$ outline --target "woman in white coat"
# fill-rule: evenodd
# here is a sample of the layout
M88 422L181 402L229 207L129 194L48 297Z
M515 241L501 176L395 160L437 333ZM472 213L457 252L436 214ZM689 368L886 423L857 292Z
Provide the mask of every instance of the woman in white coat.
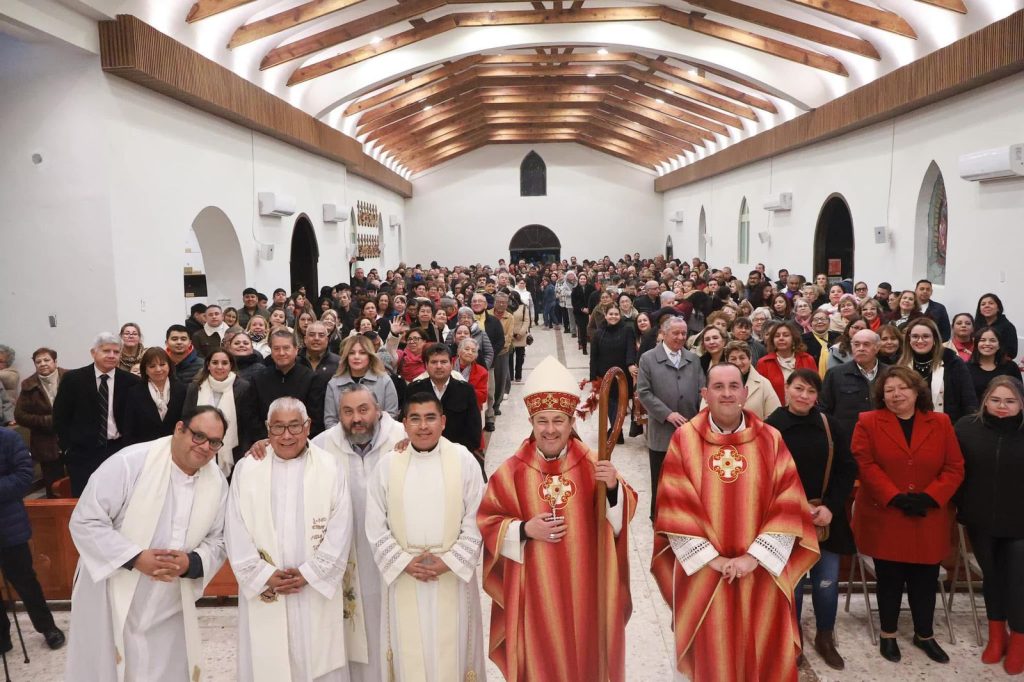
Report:
M726 345L723 354L726 362L736 365L741 371L748 393L744 406L763 420L781 406L777 394L768 380L758 373L751 363L751 353L749 345L743 341L732 341ZM702 400L701 409L707 406L706 401Z

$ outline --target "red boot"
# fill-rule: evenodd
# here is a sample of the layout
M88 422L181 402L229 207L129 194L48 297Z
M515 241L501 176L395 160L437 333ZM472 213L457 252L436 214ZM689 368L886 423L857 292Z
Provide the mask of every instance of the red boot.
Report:
M989 631L988 643L981 657L982 662L986 664L994 664L1000 662L1005 656L1009 637L1006 624L1006 621L1000 621L988 620L988 633Z
M1024 633L1019 633L1011 631L1010 636L1008 649L1006 657L1004 661L1004 669L1008 675L1017 675L1024 672Z

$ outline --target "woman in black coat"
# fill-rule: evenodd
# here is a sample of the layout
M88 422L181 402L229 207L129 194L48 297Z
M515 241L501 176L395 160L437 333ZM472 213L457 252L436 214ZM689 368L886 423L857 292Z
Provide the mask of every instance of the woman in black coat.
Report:
M217 463L226 476L230 476L235 462L242 458L259 433L260 422L255 391L251 383L238 374L235 359L229 352L220 349L206 356L203 369L188 386L182 413L188 414L194 411L198 405L211 405L221 410L228 419L228 427L224 434L225 448L231 445L230 453L226 450L218 453Z
M957 496L958 518L965 526L984 576L983 591L989 626L989 640L981 660L988 664L998 663L1005 654L1004 668L1009 675L1024 673L1024 560L1024 446L1024 420L1021 410L1024 398L1020 381L1001 375L990 382L984 395L980 413L962 418L956 423L955 430L964 456L965 478Z
M181 418L184 401L187 390L186 386L175 380L173 367L165 350L159 347L153 347L146 350L142 357L140 364L142 383L134 385L128 390L122 436L125 446L150 441L172 434L175 426Z
M234 359L236 373L241 377L250 382L267 369L262 354L254 350L251 338L244 332L233 336L227 349Z
M983 326L975 332L972 351L970 360L967 364L973 387L980 403L982 397L991 381L997 376L1008 376L1019 381L1023 380L1020 367L1003 351L1001 338L995 328L987 326Z
M604 322L599 324L591 342L590 363L590 380L601 379L610 368L618 367L625 373L628 389L628 394L631 398L633 390L632 373L637 366L636 342L632 324L622 322L621 312L617 307L613 306L605 310ZM618 404L618 392L614 385L610 393L608 416L610 425L614 420ZM624 442L620 433L619 442Z
M579 274L577 286L571 290L571 303L577 330L577 338L579 349L587 355L587 328L591 311L589 304L589 299L595 288L589 284L588 277L584 274Z
M834 629L838 607L839 555L855 553L856 549L846 512L846 503L852 492L858 469L848 447L849 441L837 420L821 413L816 406L822 385L821 379L816 371L800 367L791 374L786 383L787 405L776 410L764 421L779 430L794 459L808 500L821 500L820 505L812 504L812 521L816 526L828 528L828 538L820 542L821 558L797 587L795 597L798 622L802 608L804 584L811 584L817 632L814 643L815 649L830 667L839 670L844 669L844 662L835 647ZM832 448L832 460L829 468L830 441Z
M1005 317L1003 305L1000 298L995 293L986 293L980 297L974 319L976 327L989 326L995 330L1000 340L1000 346L1009 359L1014 360L1018 352L1018 339L1015 326Z
M926 317L919 317L908 323L904 330L905 346L899 364L914 369L925 381L931 391L935 411L945 413L954 424L962 417L977 411L978 401L967 365L962 361L954 350L943 347L940 334L934 321Z

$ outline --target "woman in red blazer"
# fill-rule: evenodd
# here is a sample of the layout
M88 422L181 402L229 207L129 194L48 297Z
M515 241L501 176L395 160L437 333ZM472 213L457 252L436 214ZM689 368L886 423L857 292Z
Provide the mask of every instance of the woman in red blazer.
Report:
M933 638L933 621L939 564L948 555L954 514L950 501L964 478L964 460L949 416L934 412L929 388L915 371L906 367L895 367L871 389L877 410L862 413L854 430L851 449L859 467L860 485L856 496L852 526L859 553L874 558L877 586L876 590L881 627L880 653L889 661L901 660L895 637L905 583L915 630L913 643L934 661L945 664L950 659Z
M759 360L756 368L759 373L771 383L782 405L786 405L786 381L796 368L805 368L817 371L817 364L812 356L808 353L799 329L793 321L785 321L775 325L765 339L766 346L768 353Z

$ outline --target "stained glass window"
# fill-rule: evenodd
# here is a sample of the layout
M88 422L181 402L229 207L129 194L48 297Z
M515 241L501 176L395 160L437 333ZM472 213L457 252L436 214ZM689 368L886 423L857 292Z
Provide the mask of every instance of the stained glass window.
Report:
M928 206L928 240L927 263L927 278L935 284L944 284L945 280L947 246L948 242L948 207L946 191L942 174L938 173L935 178Z

